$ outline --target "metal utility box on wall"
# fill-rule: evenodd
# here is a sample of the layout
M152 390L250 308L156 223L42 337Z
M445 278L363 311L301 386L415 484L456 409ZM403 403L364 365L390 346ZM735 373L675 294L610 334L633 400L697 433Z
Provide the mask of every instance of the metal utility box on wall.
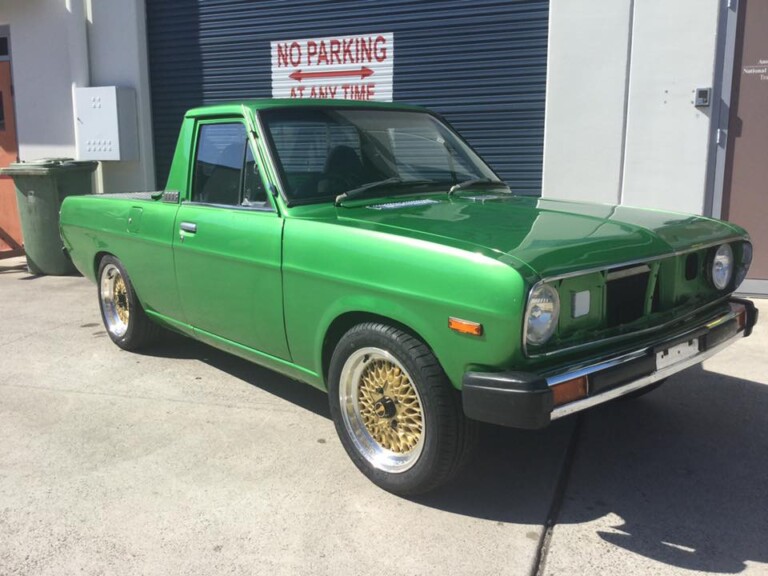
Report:
M75 108L76 112L75 127L77 154L79 160L120 161L129 161L138 159L138 124L135 92L129 88L110 86L99 87L75 88Z

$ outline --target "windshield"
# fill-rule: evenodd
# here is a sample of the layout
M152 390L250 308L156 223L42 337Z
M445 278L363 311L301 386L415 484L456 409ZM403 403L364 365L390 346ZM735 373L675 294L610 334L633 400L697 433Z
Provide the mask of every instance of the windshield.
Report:
M268 134L288 199L296 203L326 201L351 191L359 193L361 188L377 195L386 195L419 191L448 191L453 185L471 180L499 181L494 173L453 131L431 114L424 112L375 109L337 109L317 107L276 109L261 111L260 116Z

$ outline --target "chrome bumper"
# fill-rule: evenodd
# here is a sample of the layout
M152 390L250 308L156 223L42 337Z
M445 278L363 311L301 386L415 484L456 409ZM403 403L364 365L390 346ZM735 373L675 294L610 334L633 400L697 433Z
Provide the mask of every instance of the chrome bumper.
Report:
M742 332L737 332L726 340L711 348L640 378L629 383L603 392L598 395L579 400L554 408L551 414L551 419L554 420L578 412L623 396L651 385L672 375L704 361L737 341L744 336ZM583 369L546 379L550 387L562 382L606 370L648 355L648 348L608 362L594 365Z
M569 366L565 371L537 374L523 372L483 373L470 372L465 374L462 391L464 410L468 417L478 420L508 426L526 428L540 428L552 421L612 400L642 389L709 358L741 338L749 335L757 320L757 310L751 301L731 299L729 311L710 321L653 344L613 358L580 366Z

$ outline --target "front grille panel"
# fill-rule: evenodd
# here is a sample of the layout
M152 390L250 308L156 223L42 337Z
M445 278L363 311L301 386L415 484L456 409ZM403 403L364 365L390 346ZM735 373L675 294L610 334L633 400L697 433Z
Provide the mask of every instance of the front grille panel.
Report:
M632 322L642 317L645 311L645 300L651 271L647 271L613 279L608 278L606 284L606 327L611 328Z
M679 325L692 315L711 309L727 296L727 292L714 289L707 272L711 247L705 247L665 257L650 258L646 263L632 263L620 267L586 271L582 274L568 274L559 278L555 276L543 279L558 288L561 304L561 313L556 334L543 346L528 346L525 354L530 358L581 353L585 350L613 347L618 342L628 342L661 328ZM586 314L575 313L574 295L589 291L590 308ZM737 262L741 254L741 247L736 245Z

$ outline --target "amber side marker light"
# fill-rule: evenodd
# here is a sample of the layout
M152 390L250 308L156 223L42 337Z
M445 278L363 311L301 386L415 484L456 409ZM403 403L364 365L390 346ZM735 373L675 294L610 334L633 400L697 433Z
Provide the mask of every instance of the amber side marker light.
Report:
M587 396L587 376L583 376L563 382L552 387L554 405L557 406L569 403Z
M738 310L737 321L738 327L738 331L743 331L746 327L747 319L746 310L743 306Z
M448 325L450 329L460 333L476 336L481 336L483 333L483 328L482 324L475 322L459 319L451 316L448 321Z
M745 306L741 304L737 303L730 303L730 306L733 313L735 313L735 317L737 324L737 331L742 331L746 328L747 320L747 310ZM707 326L710 327L718 325L717 321Z

